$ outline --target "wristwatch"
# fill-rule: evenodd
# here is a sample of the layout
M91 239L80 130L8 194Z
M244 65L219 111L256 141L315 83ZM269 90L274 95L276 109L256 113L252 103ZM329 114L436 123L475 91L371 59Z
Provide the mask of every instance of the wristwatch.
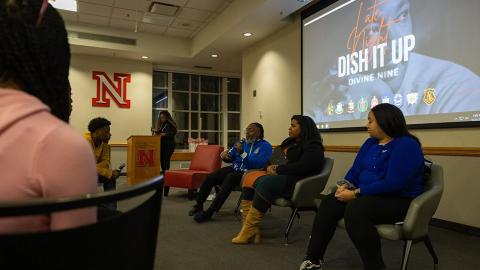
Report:
M361 192L360 188L358 188L354 190L354 194L356 198L361 196Z

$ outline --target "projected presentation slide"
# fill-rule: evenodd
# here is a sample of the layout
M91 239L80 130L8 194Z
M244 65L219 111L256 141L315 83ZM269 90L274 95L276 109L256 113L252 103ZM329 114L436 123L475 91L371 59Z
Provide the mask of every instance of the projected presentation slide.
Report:
M407 117L408 124L426 124L480 121L480 15L480 0L342 0L302 19L303 110L304 114L312 117L320 128L364 127L369 109L380 103L391 103L400 108Z

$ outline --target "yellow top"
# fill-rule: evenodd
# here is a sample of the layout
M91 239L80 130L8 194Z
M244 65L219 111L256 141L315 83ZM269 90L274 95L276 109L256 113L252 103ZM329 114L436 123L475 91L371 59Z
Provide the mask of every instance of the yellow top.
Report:
M110 146L106 143L103 142L97 147L96 148L91 137L91 134L87 132L88 133L84 133L84 138L89 142L93 149L96 161L96 165L97 173L100 175L109 179L112 177L112 171L110 168Z

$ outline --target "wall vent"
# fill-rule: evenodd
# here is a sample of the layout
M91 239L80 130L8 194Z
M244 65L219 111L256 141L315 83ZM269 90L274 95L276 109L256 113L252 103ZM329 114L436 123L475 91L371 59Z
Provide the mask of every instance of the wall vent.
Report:
M149 8L149 12L152 13L160 15L169 16L175 16L175 14L179 11L180 7L178 6L160 2L155 1L151 3Z
M175 5L154 1L150 5L147 12L144 15L142 21L146 23L162 25L170 25L178 11L180 10L180 7Z
M71 38L85 39L86 40L99 41L112 43L125 45L129 45L136 46L137 39L119 37L111 36L106 35L89 33L85 32L73 31L68 31L68 37Z

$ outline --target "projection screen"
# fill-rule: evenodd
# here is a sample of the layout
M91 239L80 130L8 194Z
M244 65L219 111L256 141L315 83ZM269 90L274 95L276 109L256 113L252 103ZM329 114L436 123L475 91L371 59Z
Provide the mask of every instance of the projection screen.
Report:
M321 2L302 13L302 109L304 114L312 117L320 129L330 129L360 127L365 126L368 110L380 103L391 103L400 108L406 116L408 124L433 127L452 122L456 126L480 125L480 55L478 51L480 47L480 0L340 0L325 8Z

